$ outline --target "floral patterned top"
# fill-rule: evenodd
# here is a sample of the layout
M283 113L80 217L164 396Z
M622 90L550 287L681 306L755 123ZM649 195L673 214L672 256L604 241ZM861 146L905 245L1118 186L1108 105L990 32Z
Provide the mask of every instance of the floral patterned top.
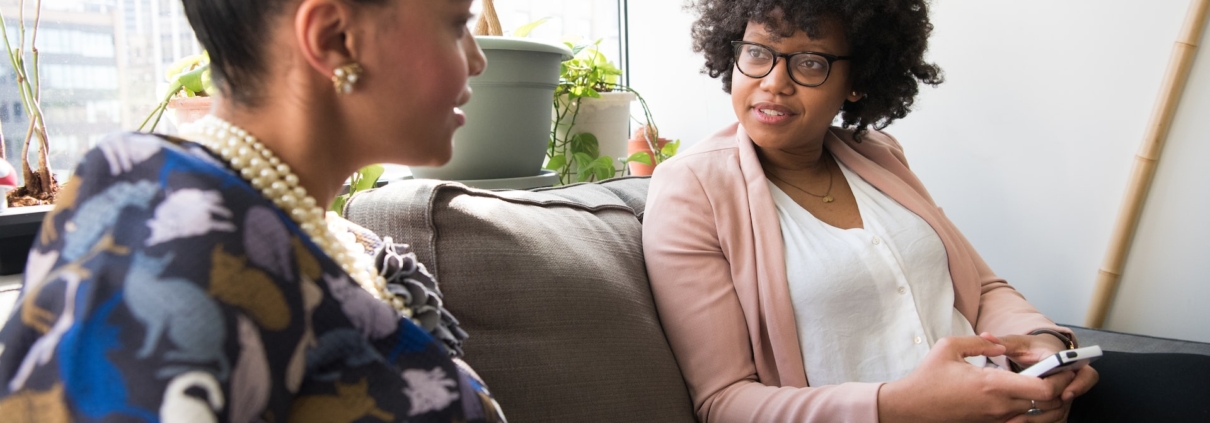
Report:
M108 139L89 152L59 196L55 209L47 215L28 262L22 296L0 334L0 415L5 422L282 422L497 422L504 418L482 381L453 354L463 336L440 306L439 296L429 296L426 321L439 322L427 331L366 292L306 237L291 219L201 146L143 134L122 134ZM413 283L395 285L395 291L434 286L422 267L405 262L393 251L395 276Z

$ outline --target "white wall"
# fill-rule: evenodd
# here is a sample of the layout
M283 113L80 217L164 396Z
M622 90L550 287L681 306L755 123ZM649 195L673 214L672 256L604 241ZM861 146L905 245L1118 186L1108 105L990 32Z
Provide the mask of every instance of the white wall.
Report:
M887 129L903 142L913 166L938 201L996 271L1012 283L1042 311L1061 323L1082 324L1135 154L1142 139L1171 50L1187 8L1187 0L1132 1L1122 0L1003 0L985 1L935 0L932 5L934 31L929 57L944 68L948 82L936 88L924 88L912 115ZM1210 118L1210 48L1202 48L1178 114L1107 327L1114 330L1210 342L1210 245L1210 167L1198 164L1210 155ZM703 60L690 52L689 25L693 18L677 0L630 3L631 84L647 96L664 135L693 141L736 119L718 83L698 73Z

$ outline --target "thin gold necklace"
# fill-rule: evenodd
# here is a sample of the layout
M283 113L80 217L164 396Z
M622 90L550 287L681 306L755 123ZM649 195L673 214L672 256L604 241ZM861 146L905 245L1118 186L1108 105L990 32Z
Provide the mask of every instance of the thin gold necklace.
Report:
M824 203L830 203L834 201L834 197L830 195L833 186L834 174L828 168L829 184L827 190L824 195L818 195L810 192L781 178L770 172L766 172L767 175L800 191L814 197L821 198ZM824 167L827 168L827 162Z

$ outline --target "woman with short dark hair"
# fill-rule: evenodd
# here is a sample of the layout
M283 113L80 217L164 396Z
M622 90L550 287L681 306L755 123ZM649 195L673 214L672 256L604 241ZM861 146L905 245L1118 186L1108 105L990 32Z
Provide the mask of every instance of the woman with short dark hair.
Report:
M467 30L471 0L183 0L184 9L211 61L211 75L220 92L208 117L182 128L181 138L131 133L111 136L86 155L46 219L27 266L23 296L0 336L0 409L6 422L122 421L337 422L366 421L504 421L501 412L482 382L458 357L466 335L443 305L437 285L406 248L324 213L348 175L374 162L437 166L450 159L452 134L466 119L457 107L469 101L468 78L484 71L486 60Z
M692 8L700 15L693 27L694 48L706 56L705 72L722 80L739 121L658 167L651 183L644 220L644 246L653 293L665 331L688 384L699 420L707 422L974 421L1052 422L1065 420L1073 398L1092 388L1099 376L1090 367L1041 379L994 368L1010 366L1002 358L1024 366L1076 344L1072 333L1043 316L1006 282L993 273L935 203L909 168L899 142L878 130L909 113L920 83L935 85L942 81L940 68L923 60L931 27L926 1L696 0Z

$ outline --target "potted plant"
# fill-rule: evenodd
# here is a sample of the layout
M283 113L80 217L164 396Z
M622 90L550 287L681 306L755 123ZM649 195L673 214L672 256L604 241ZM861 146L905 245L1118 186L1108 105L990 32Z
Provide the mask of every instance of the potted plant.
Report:
M641 125L627 143L628 165L631 176L651 176L657 164L675 155L680 145L680 140L672 141L666 138L659 137L655 129L647 125ZM652 140L656 140L653 144Z
M619 83L620 71L597 48L599 41L591 45L568 45L575 55L561 65L560 83L554 97L555 112L547 147L547 169L558 172L562 184L606 179L625 174L629 163L654 165L674 154L677 147L668 148L668 154L664 154L664 146L656 146L658 130L645 100L635 89ZM628 152L628 127L630 119L630 103L638 99L644 113L646 130L641 132L643 139L648 145L647 151Z
M7 153L2 128L0 128L0 162L6 174L0 188L0 213L0 275L19 273L24 270L24 264L29 248L46 213L50 211L60 188L49 164L49 134L42 107L40 68L40 56L36 44L41 15L41 2L35 7L33 26L27 31L23 12L19 24L16 40L10 40L3 13L0 11L0 34L15 77L24 113L29 119L19 159L23 183L18 187L15 180L16 169L7 162ZM29 156L37 149L37 167L31 166ZM20 2L19 7L24 11L24 2Z
M462 107L468 123L456 131L452 159L441 167L411 167L413 177L465 181L500 180L518 178L542 178L551 107L550 99L558 85L560 63L572 53L564 45L527 39L523 36L540 23L531 24L514 31L513 36L503 37L490 0L484 3L483 19L479 21L475 38L490 64L483 73L468 82L474 93L469 103ZM547 172L550 180L553 185L553 174Z
M27 31L24 19L19 22L17 48L13 49L13 44L9 39L3 13L0 13L0 33L16 78L22 106L29 121L20 158L23 180L23 184L5 195L4 201L12 206L52 205L59 190L59 185L50 168L48 155L50 148L47 128L41 102L40 56L35 43L39 29L41 5L40 1L35 9L34 23L30 31L29 48L30 58L26 57L26 37ZM8 159L2 132L0 130L0 160ZM37 168L31 167L29 160L29 156L35 146L37 150ZM24 1L19 5L24 10Z
M215 92L210 73L210 62L207 52L182 58L169 67L165 75L169 86L163 99L139 126L138 131L154 132L161 118L167 113L170 121L176 126L193 122L209 113L212 102L210 94Z

